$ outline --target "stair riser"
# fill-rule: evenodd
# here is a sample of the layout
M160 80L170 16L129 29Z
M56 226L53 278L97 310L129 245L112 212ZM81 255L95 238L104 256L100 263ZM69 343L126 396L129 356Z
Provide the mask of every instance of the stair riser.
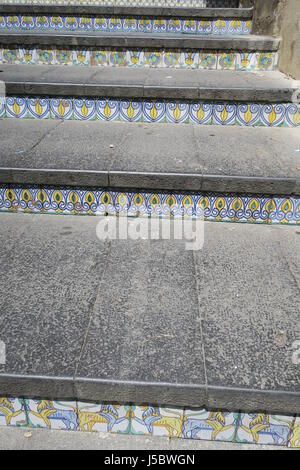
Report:
M149 100L145 101L135 101L119 99L99 98L38 97L7 96L0 105L0 118L56 119L61 119L113 121L155 123L186 123L212 125L267 126L265 127L300 127L300 105L289 103L267 104L259 103L211 102L190 102Z
M252 25L252 21L237 18L225 19L220 18L204 20L175 18L150 18L137 17L131 18L111 16L101 17L83 16L79 17L65 16L55 16L48 15L42 16L0 15L0 30L20 31L44 31L49 32L54 31L65 32L70 31L75 32L79 31L92 32L120 32L133 33L131 32L186 34L209 35L247 35L251 33Z
M245 195L237 194L203 193L169 193L137 191L124 192L105 188L76 188L56 186L12 185L1 184L0 189L0 211L19 212L24 213L103 216L107 215L130 216L134 217L138 216L183 217L203 217L205 221L276 224L300 224L300 198L296 197L249 194Z
M12 398L0 397L0 425L49 429L53 430L86 431L127 434L148 436L160 436L202 440L274 445L296 448L300 448L300 418L292 415L273 415L266 413L229 412L224 410L210 411L204 408L175 407L158 406L157 404L140 406L135 404L89 402L73 400L61 401L62 400Z
M70 48L60 49L56 47L49 46L45 48L34 46L28 48L0 46L0 64L54 65L65 65L96 66L103 67L107 66L128 67L179 68L215 70L260 71L273 71L277 70L278 57L278 52L252 52L208 51L162 50L158 51L146 49L127 50L123 49L118 50L116 49Z

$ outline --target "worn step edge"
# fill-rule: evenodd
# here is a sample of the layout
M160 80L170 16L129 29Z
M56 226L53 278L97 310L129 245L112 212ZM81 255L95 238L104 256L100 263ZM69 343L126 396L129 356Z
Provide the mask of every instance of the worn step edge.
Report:
M0 5L0 15L4 13L10 13L14 15L19 14L46 14L44 13L67 15L67 14L78 15L114 15L137 16L158 16L202 18L252 18L253 14L253 8L205 8L181 7L167 7L151 6L147 7L143 6L117 6L77 5L49 5L27 4L27 5L15 3L16 4L5 4Z
M205 384L201 385L157 382L145 382L114 380L107 380L95 378L81 378L26 375L0 374L0 383L1 395L29 397L42 397L46 399L69 399L95 401L104 401L124 403L131 402L137 404L146 403L190 407L202 407L232 410L241 409L245 411L262 410L271 413L278 413L295 414L300 412L300 394L296 392L287 392L280 390L265 390L234 388L210 385L206 388Z
M0 182L7 184L53 185L79 187L99 187L115 189L139 190L157 190L196 191L243 194L248 193L275 195L285 195L296 196L300 195L300 178L294 177L281 178L267 177L232 176L189 173L163 173L123 171L93 171L70 169L61 170L55 169L0 168Z
M96 34L82 33L76 33L64 34L56 32L52 33L42 33L22 31L19 33L1 30L0 35L0 44L29 45L54 45L67 46L112 47L153 48L184 49L223 50L248 51L278 51L280 42L279 38L264 36L233 36L229 37L192 35L188 34L182 34L170 35L166 32L163 36L158 33L100 33Z

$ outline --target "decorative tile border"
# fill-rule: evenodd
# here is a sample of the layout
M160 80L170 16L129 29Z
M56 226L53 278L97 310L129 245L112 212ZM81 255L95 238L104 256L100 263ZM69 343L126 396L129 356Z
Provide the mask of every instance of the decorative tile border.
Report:
M28 16L22 15L0 15L0 31L34 31L38 32L57 31L61 32L65 31L69 32L84 31L89 32L93 31L98 32L130 32L187 34L187 33L199 35L247 35L251 33L252 25L252 19L245 20L236 18L226 19L219 18L215 19L177 18L160 17L162 18L142 17L100 16L83 16L45 15L41 16L33 15Z
M113 215L159 217L203 217L207 221L224 221L222 222L300 224L300 198L292 197L283 197L252 195L201 193L195 194L135 192L127 192L90 188L82 188L26 186L16 186L0 185L0 211L71 215Z
M256 71L272 71L277 70L278 58L278 52L241 52L181 50L160 50L158 51L140 48L133 50L118 48L111 49L107 48L102 50L91 48L72 48L60 49L50 46L45 49L35 46L31 46L28 48L16 48L0 46L0 64L52 65L106 66L169 68L178 68L219 70Z
M138 121L150 123L183 123L221 125L229 125L269 127L300 127L300 105L290 103L276 104L225 102L217 102L157 101L153 100L145 101L138 100L134 101L122 99L94 98L49 97L23 96L8 96L0 102L0 118L59 119L114 121L124 121L129 122Z
M218 441L286 446L293 448L300 448L300 417L272 415L260 413L229 412L225 410L219 410L209 411L203 408L178 408L162 406L152 406L148 404L138 406L130 404L78 402L72 401L56 401L40 399L6 398L0 396L0 425L15 426L26 426L30 428L39 428L56 429L89 432L93 431L151 436L165 436L171 438L177 438Z

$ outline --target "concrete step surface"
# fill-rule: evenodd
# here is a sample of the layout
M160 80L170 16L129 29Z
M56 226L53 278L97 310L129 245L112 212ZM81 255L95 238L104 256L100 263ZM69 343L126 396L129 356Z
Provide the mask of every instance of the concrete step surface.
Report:
M240 35L201 35L177 33L155 33L155 34L139 32L120 32L76 31L76 33L69 31L60 32L58 31L29 31L2 29L0 32L0 44L5 45L54 45L64 47L72 46L103 47L153 48L177 49L182 50L219 50L226 51L230 50L241 51L266 51L273 52L278 50L280 42L279 38L268 36Z
M251 410L258 409L276 413L300 413L299 367L293 359L295 342L299 340L299 277L299 228L257 225L204 223L204 247L198 251L186 251L184 240L100 240L96 234L97 223L104 218L68 216L12 214L0 213L1 307L1 340L6 342L6 363L0 366L0 388L4 396L29 396L99 401L168 404L177 406Z
M139 69L104 67L106 68L88 67L75 67L46 66L12 65L2 64L0 76L5 85L6 95L29 95L107 97L145 98L149 99L156 98L176 100L219 100L249 102L279 103L292 102L298 83L279 72L262 72L258 73L217 70L187 70L173 69L170 73L169 69Z
M179 127L175 124L154 124L107 122L89 122L71 121L7 119L0 121L0 181L7 184L62 185L77 187L100 187L161 190L230 192L242 193L300 195L300 177L299 154L300 138L298 129L222 127L198 126L187 125Z

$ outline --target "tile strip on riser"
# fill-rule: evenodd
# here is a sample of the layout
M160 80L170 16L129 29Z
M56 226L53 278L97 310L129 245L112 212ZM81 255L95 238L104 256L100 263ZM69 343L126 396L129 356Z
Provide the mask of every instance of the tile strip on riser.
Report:
M31 46L28 48L13 48L0 46L0 64L52 65L64 65L93 66L142 67L165 68L181 68L211 70L264 71L273 71L277 69L278 59L278 53L270 52L232 52L228 51L164 50L137 49L133 50L127 49L115 49L69 48L64 49L53 47L42 48L38 46Z
M230 412L223 410L210 411L203 408L176 408L169 406L152 406L148 404L141 406L130 404L81 402L71 401L56 401L44 399L29 399L6 397L0 397L0 425L9 426L89 432L95 431L138 435L164 436L171 438L176 438L273 445L295 448L300 448L300 418L286 415L273 415L260 412L247 413L243 412Z
M1 184L0 189L0 211L45 214L78 215L104 215L162 217L201 217L207 221L211 221L276 224L300 224L300 197L279 196L227 194L205 193L190 194L150 192L125 192L107 189L93 188L51 187L11 185Z
M5 15L0 15L0 30L18 31L57 31L62 32L66 31L105 32L129 32L162 33L208 35L249 35L251 32L252 24L252 20L242 20L237 18L225 19L219 18L211 20L207 19L198 20L193 18L189 19L177 18L160 18L104 16L100 17L84 16L80 17L72 16L67 16L45 15L41 16Z
M258 127L300 127L300 105L291 103L266 104L257 103L214 102L158 101L154 100L140 101L134 101L121 99L95 98L83 98L35 96L6 96L0 103L0 118L56 119L65 120L90 120L159 123L184 123L214 125L233 125Z

